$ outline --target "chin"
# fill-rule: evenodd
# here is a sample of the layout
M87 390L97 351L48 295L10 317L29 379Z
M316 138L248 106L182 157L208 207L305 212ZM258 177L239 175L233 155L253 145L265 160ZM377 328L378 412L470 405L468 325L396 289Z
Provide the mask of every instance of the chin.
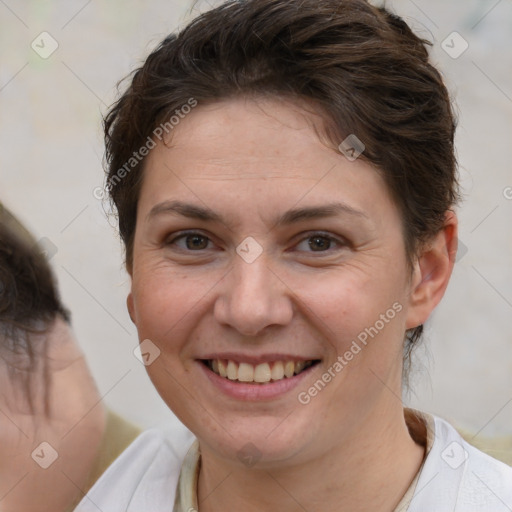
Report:
M258 469L268 469L283 465L287 461L291 462L297 459L298 454L304 451L305 446L309 444L308 435L311 435L311 429L299 429L290 422L290 418L283 418L267 417L260 419L247 417L240 420L235 420L229 424L235 423L237 427L236 432L230 432L221 427L214 431L205 431L204 427L195 431L200 443L204 445L217 456Z

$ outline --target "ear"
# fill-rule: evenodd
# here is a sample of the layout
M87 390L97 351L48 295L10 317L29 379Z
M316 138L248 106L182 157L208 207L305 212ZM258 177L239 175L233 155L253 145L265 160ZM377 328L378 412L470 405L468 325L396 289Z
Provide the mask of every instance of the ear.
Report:
M444 294L451 276L456 257L457 245L458 221L454 212L448 211L445 216L444 226L441 230L422 251L415 263L413 275L411 281L411 286L406 323L407 330L423 324L440 301Z
M131 290L127 297L127 308L132 322L136 325L135 316L135 311L133 297Z

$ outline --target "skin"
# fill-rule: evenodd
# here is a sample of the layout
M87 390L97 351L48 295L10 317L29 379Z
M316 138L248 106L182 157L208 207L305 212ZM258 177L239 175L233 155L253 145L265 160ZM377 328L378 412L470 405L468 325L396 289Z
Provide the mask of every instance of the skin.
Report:
M304 105L272 99L239 98L196 108L173 130L172 142L158 145L147 158L138 207L128 308L141 340L150 339L162 352L146 370L167 405L199 439L202 460L198 486L200 512L247 510L393 511L420 467L425 450L413 441L406 426L401 399L402 346L405 330L423 323L442 297L451 274L456 248L457 217L447 212L445 227L415 260L412 274L407 267L400 213L375 169L361 158L351 162L335 149L320 141L315 131L323 121ZM254 355L276 353L322 359L320 363L297 388L275 399L255 403L226 396L211 384L198 360L208 353L228 351ZM374 323L397 301L403 308L307 406L298 402L297 394L308 389L347 350L360 332ZM339 200L362 213L307 220L279 227L275 219L291 208L323 205ZM208 207L224 217L223 223L197 220L170 213L148 216L154 206L171 199ZM264 252L249 264L235 250L248 235L256 239ZM255 446L260 460L254 466L246 466L237 455L248 442ZM185 238L175 239L184 230L200 231L199 249ZM340 241L321 245L309 238L320 231Z
M0 451L0 511L5 512L44 512L50 510L54 512L67 512L75 501L83 496L80 490L84 488L97 455L105 427L105 410L99 394L88 368L83 354L79 348L71 328L65 321L58 316L49 327L46 335L34 335L33 345L38 352L46 342L47 346L47 365L51 383L48 389L44 386L42 365L38 364L33 372L34 392L34 413L30 409L26 397L19 384L8 372L9 363L20 368L26 366L22 356L17 358L12 354L2 354L0 361L0 430L1 434ZM35 450L43 442L49 443L58 454L58 458L46 469L39 466L31 456L34 451L43 459L51 453L46 448ZM50 416L46 415L44 409L44 397L46 393L50 406ZM39 362L44 355L39 354Z

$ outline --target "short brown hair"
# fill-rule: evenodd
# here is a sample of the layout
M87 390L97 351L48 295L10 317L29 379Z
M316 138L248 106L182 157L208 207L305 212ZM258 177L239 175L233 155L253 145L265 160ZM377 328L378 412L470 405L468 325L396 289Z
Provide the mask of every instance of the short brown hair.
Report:
M326 134L337 147L349 134L354 134L366 145L362 156L377 167L402 215L405 246L409 265L419 248L442 228L446 212L456 204L458 197L454 135L456 124L448 93L440 73L430 64L426 41L417 37L402 19L383 8L377 8L362 0L248 0L228 2L199 16L180 32L168 36L136 71L126 91L106 115L104 122L107 170L107 187L113 206L117 209L120 233L125 246L127 268L131 273L138 198L143 176L144 158L119 180L119 171L152 134L154 129L192 98L202 105L241 95L270 95L307 100L317 105L325 119ZM423 325L409 331L407 349L421 336Z

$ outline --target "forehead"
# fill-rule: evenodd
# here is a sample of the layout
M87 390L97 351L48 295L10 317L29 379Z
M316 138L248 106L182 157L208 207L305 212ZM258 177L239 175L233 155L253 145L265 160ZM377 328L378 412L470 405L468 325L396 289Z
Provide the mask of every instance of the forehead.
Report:
M218 166L226 169L231 168L239 178L245 178L250 172L253 177L266 176L283 176L282 172L273 175L271 171L283 171L282 164L284 159L295 165L305 157L308 162L312 157L307 156L314 146L329 153L315 134L315 129L321 129L324 119L316 112L304 110L304 106L289 100L274 98L251 98L241 97L198 107L182 120L172 133L169 146L175 150L175 155L194 147L194 160L207 160L211 168ZM277 170L271 163L277 159L281 168Z
M141 205L147 212L157 203L178 197L204 201L207 205L221 202L240 206L241 196L247 209L249 202L281 204L289 207L295 202L312 201L316 203L342 201L355 209L370 208L378 203L393 208L384 182L374 167L362 159L350 161L335 147L320 139L323 118L302 105L276 99L253 99L241 98L197 107L174 127L169 140L152 149L145 162L145 173L141 194Z

